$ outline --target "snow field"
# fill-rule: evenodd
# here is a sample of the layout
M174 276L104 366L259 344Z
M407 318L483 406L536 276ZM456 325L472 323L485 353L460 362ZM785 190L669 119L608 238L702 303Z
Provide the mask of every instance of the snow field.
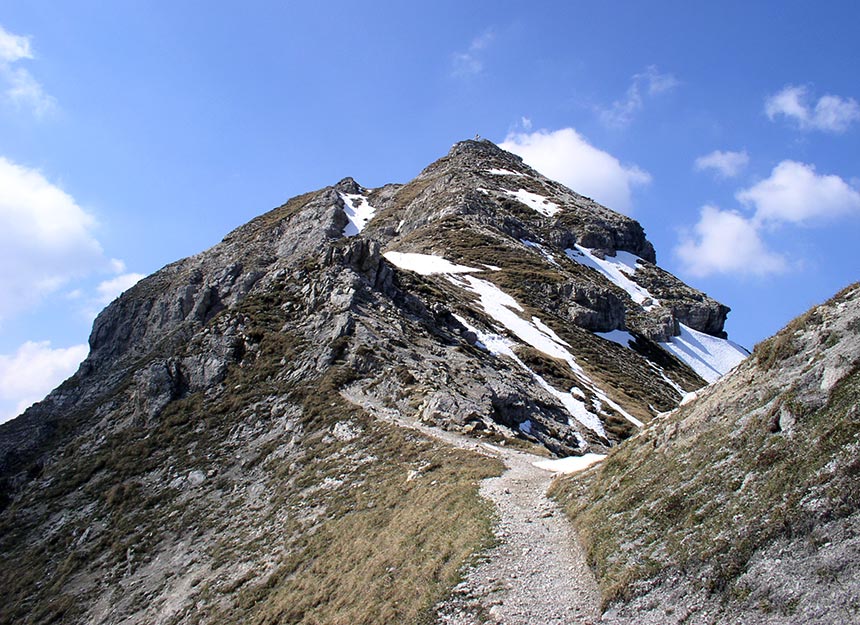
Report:
M638 257L628 252L617 251L615 257L607 257L602 259L595 255L593 251L580 245L575 245L575 249L568 248L564 251L570 259L580 264L594 268L612 282L627 292L635 302L643 306L647 311L659 305L659 301L654 298L646 289L638 285L631 277L635 274Z
M559 206L542 195L528 191L523 188L515 192L511 191L505 191L506 194L512 197L541 214L548 217L553 216L561 210Z
M660 343L663 348L690 366L695 372L709 383L714 382L736 366L747 357L748 352L733 342L706 334L680 324L681 336L671 337L668 342Z
M443 258L431 255L387 252L384 256L399 268L414 271L423 275L442 274L454 285L477 295L485 313L521 341L549 356L566 362L578 379L593 392L600 401L617 411L637 427L641 427L642 423L613 401L588 377L568 349L569 345L547 326L534 316L531 321L517 315L524 310L515 299L490 282L468 274L480 270L451 263ZM463 318L455 316L459 322L478 337L478 345L491 353L509 357L525 370L549 393L556 397L574 419L601 436L606 437L602 422L596 413L585 404L582 391L575 387L568 392L562 392L556 389L519 359L513 350L514 342L500 334L482 332L468 324Z
M383 255L387 260L399 268L408 270L422 275L445 274L451 274L469 272L479 272L483 270L461 265L457 265L439 256L416 253L385 252Z
M587 453L582 456L574 456L556 459L533 462L533 466L555 473L569 474L581 471L603 460L606 456L601 454Z
M360 194L352 194L338 193L343 201L345 206L344 210L349 221L343 231L344 236L354 236L360 233L368 222L372 219L375 214L376 210L369 202L367 198Z
M671 337L668 342L660 343L661 347L678 358L709 383L714 382L737 365L748 354L744 349L730 341L709 335L680 324L681 336ZM634 301L642 305L647 311L659 305L659 301L630 278L635 274L638 257L628 252L618 251L615 257L598 258L590 249L576 244L575 249L564 250L570 259L581 264L594 268L630 295ZM607 333L595 333L605 338L625 346L635 338L625 332L617 330ZM669 381L662 371L661 375ZM677 389L683 396L683 391Z

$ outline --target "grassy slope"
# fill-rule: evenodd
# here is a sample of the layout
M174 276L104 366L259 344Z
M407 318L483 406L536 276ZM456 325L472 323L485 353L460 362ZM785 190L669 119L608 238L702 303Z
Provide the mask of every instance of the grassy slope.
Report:
M681 408L619 447L598 467L581 476L558 481L553 490L577 526L607 603L637 593L637 584L672 569L694 574L702 586L727 598L743 598L745 591L737 581L753 554L777 538L809 537L817 524L845 517L860 509L860 417L856 408L860 390L860 371L856 366L831 392L825 405L815 408L806 407L793 386L780 393L762 392L759 387L776 361L791 357L802 349L792 339L801 327L817 320L808 314L756 348L754 355L730 380L734 385L721 384L694 403ZM788 433L775 427L780 415L789 412L797 421Z
M256 344L256 357L231 370L224 387L232 391L207 397L197 393L172 403L153 425L108 431L105 438L94 443L92 431L64 446L21 498L0 516L0 581L6 597L0 606L0 623L28 624L75 621L110 591L123 600L122 608L139 614L168 600L182 577L182 570L157 574L140 584L156 590L151 595L124 581L139 576L181 544L200 545L199 564L210 571L192 589L194 608L173 615L175 623L420 623L427 619L427 610L456 583L463 563L492 540L492 510L478 495L479 480L502 471L497 461L429 441L414 433L380 423L340 397L338 390L351 374L337 365L320 378L298 383L287 380L292 357L304 348L300 338L285 331L277 293L261 298L249 298L237 313L254 320L246 333ZM269 412L272 396L296 415L298 438L278 433L281 421ZM192 470L216 475L194 489L171 487L172 478ZM335 424L350 423L360 434L351 441L331 436ZM250 505L244 494L251 485L264 484L265 504ZM132 403L124 395L118 399L114 419L119 422ZM415 480L405 479L415 469L421 473ZM237 433L251 432L244 441Z

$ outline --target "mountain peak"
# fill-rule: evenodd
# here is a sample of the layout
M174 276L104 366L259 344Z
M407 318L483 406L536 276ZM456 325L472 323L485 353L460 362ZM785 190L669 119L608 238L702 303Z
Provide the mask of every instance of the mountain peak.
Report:
M495 143L488 139L481 138L463 140L456 143L450 149L448 156L452 157L460 155L480 155L487 158L510 159L512 156L514 160L522 161L520 157L504 150Z
M420 501L439 484L476 484L464 466L483 476L479 459L433 455L412 428L429 428L562 456L607 452L741 359L745 353L720 337L728 309L657 267L653 248L639 224L543 176L489 141L462 141L410 182L369 189L350 179L296 197L231 232L214 248L171 264L136 284L98 315L90 338L91 352L77 373L24 415L0 427L0 503L17 538L2 558L24 570L29 547L55 531L39 571L60 571L60 577L14 586L15 622L23 620L27 606L62 586L104 601L76 601L81 613L67 622L101 622L89 606L108 605L115 589L138 586L143 594L116 606L117 619L131 622L180 621L185 608L224 600L237 611L258 601L236 593L200 595L194 588L213 588L215 576L238 589L250 570L260 579L292 579L295 569L272 568L300 551L301 540L329 518L363 523L364 511L387 513L402 496ZM197 572L213 584L190 583L175 601L168 556L175 552L202 566ZM81 545L81 561L96 568L67 573L80 561L67 559L69 545ZM169 605L180 611L163 618L139 606ZM437 470L445 474L414 486L407 476ZM222 524L230 510L241 510L242 523ZM27 501L52 502L31 514ZM387 483L384 495L363 485ZM237 576L234 562L253 561ZM457 530L447 525L439 541ZM205 527L203 538L187 528ZM267 546L249 554L248 544ZM76 509L66 517L57 506ZM426 509L416 519L432 518Z
M458 170L463 173L486 174L492 171L507 171L529 176L540 175L524 163L521 157L503 149L488 139L468 139L456 143L452 146L447 155L428 166L422 173L431 173L441 168L451 171Z

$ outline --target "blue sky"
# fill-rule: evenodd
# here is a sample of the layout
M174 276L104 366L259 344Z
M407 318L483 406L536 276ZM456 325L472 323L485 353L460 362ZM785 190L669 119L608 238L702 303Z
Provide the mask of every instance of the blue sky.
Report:
M230 230L294 195L352 176L367 187L409 180L457 141L479 134L517 151L547 174L639 220L656 246L660 265L732 307L727 328L731 338L749 347L858 277L860 229L860 84L857 79L859 5L853 2L537 2L445 2L328 2L323 10L309 3L243 2L59 2L6 0L0 8L0 379L0 420L8 418L73 372L82 357L94 314L135 278L215 244Z

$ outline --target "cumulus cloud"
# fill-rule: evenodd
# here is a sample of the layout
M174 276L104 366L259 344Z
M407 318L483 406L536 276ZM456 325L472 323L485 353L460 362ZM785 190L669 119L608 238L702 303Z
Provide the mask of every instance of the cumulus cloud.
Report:
M144 274L136 273L125 273L101 282L97 287L98 298L97 302L104 306L110 303L124 292L133 286L146 276Z
M817 174L813 165L786 160L776 166L769 177L736 193L736 199L752 211L749 217L735 211L724 211L712 206L702 208L699 221L692 230L684 233L675 251L686 272L699 277L715 274L744 274L760 276L786 271L789 265L784 256L768 249L762 237L767 230L786 225L814 224L848 215L860 215L860 193L838 176Z
M0 319L32 305L73 278L108 268L101 246L94 235L96 219L77 204L71 196L47 180L40 172L18 165L0 156L0 266L4 267L0 275Z
M827 94L819 98L815 105L811 105L807 87L789 85L777 93L767 98L765 104L765 112L770 120L782 116L792 121L802 130L816 130L834 133L844 133L852 124L860 119L860 104L854 99Z
M42 116L56 108L56 100L45 92L41 85L30 73L27 69L17 66L21 60L30 60L34 58L29 37L12 34L0 26L0 82L3 86L4 99L19 108L27 108L31 110L38 116Z
M696 171L704 171L709 170L713 171L718 178L731 178L736 176L745 168L749 161L749 156L746 151L737 152L733 151L722 151L716 150L706 155L699 157L695 160L694 167Z
M755 209L755 221L770 223L801 223L810 221L831 219L850 214L860 214L860 193L837 175L818 175L813 165L786 160L779 163L773 170L770 176L749 188L740 191L735 195L740 202Z
M762 276L784 271L787 265L785 259L780 255L768 250L761 238L756 224L735 211L725 211L713 206L707 205L702 208L699 221L690 232L685 232L675 252L684 266L686 272L699 278L716 273L744 274Z
M648 184L651 180L650 175L635 165L624 165L614 156L593 146L573 128L565 128L555 131L540 130L530 133L510 133L500 147L521 156L525 162L545 175L562 183L577 192L590 197L620 212L629 213L632 208L632 193L636 187Z
M678 81L672 74L660 73L654 65L648 67L642 72L634 75L626 92L624 98L614 101L611 106L599 111L600 118L604 125L614 128L622 128L627 126L631 123L636 112L644 106L644 98L654 96L669 91L678 85Z
M465 52L459 52L454 54L452 60L453 65L452 74L457 77L467 77L476 75L481 73L484 67L483 58L483 51L492 43L495 38L494 32L490 29L473 39Z
M78 288L65 294L66 299L80 301L80 314L88 321L93 321L104 308L146 276L139 273L125 273L125 263L114 258L110 262L111 268L118 273L114 277L100 281L92 293L85 293Z
M34 403L44 398L48 393L76 371L79 364L88 355L88 347L85 343L67 348L52 348L49 341L33 342L28 340L11 355L0 354L0 422L12 419Z

